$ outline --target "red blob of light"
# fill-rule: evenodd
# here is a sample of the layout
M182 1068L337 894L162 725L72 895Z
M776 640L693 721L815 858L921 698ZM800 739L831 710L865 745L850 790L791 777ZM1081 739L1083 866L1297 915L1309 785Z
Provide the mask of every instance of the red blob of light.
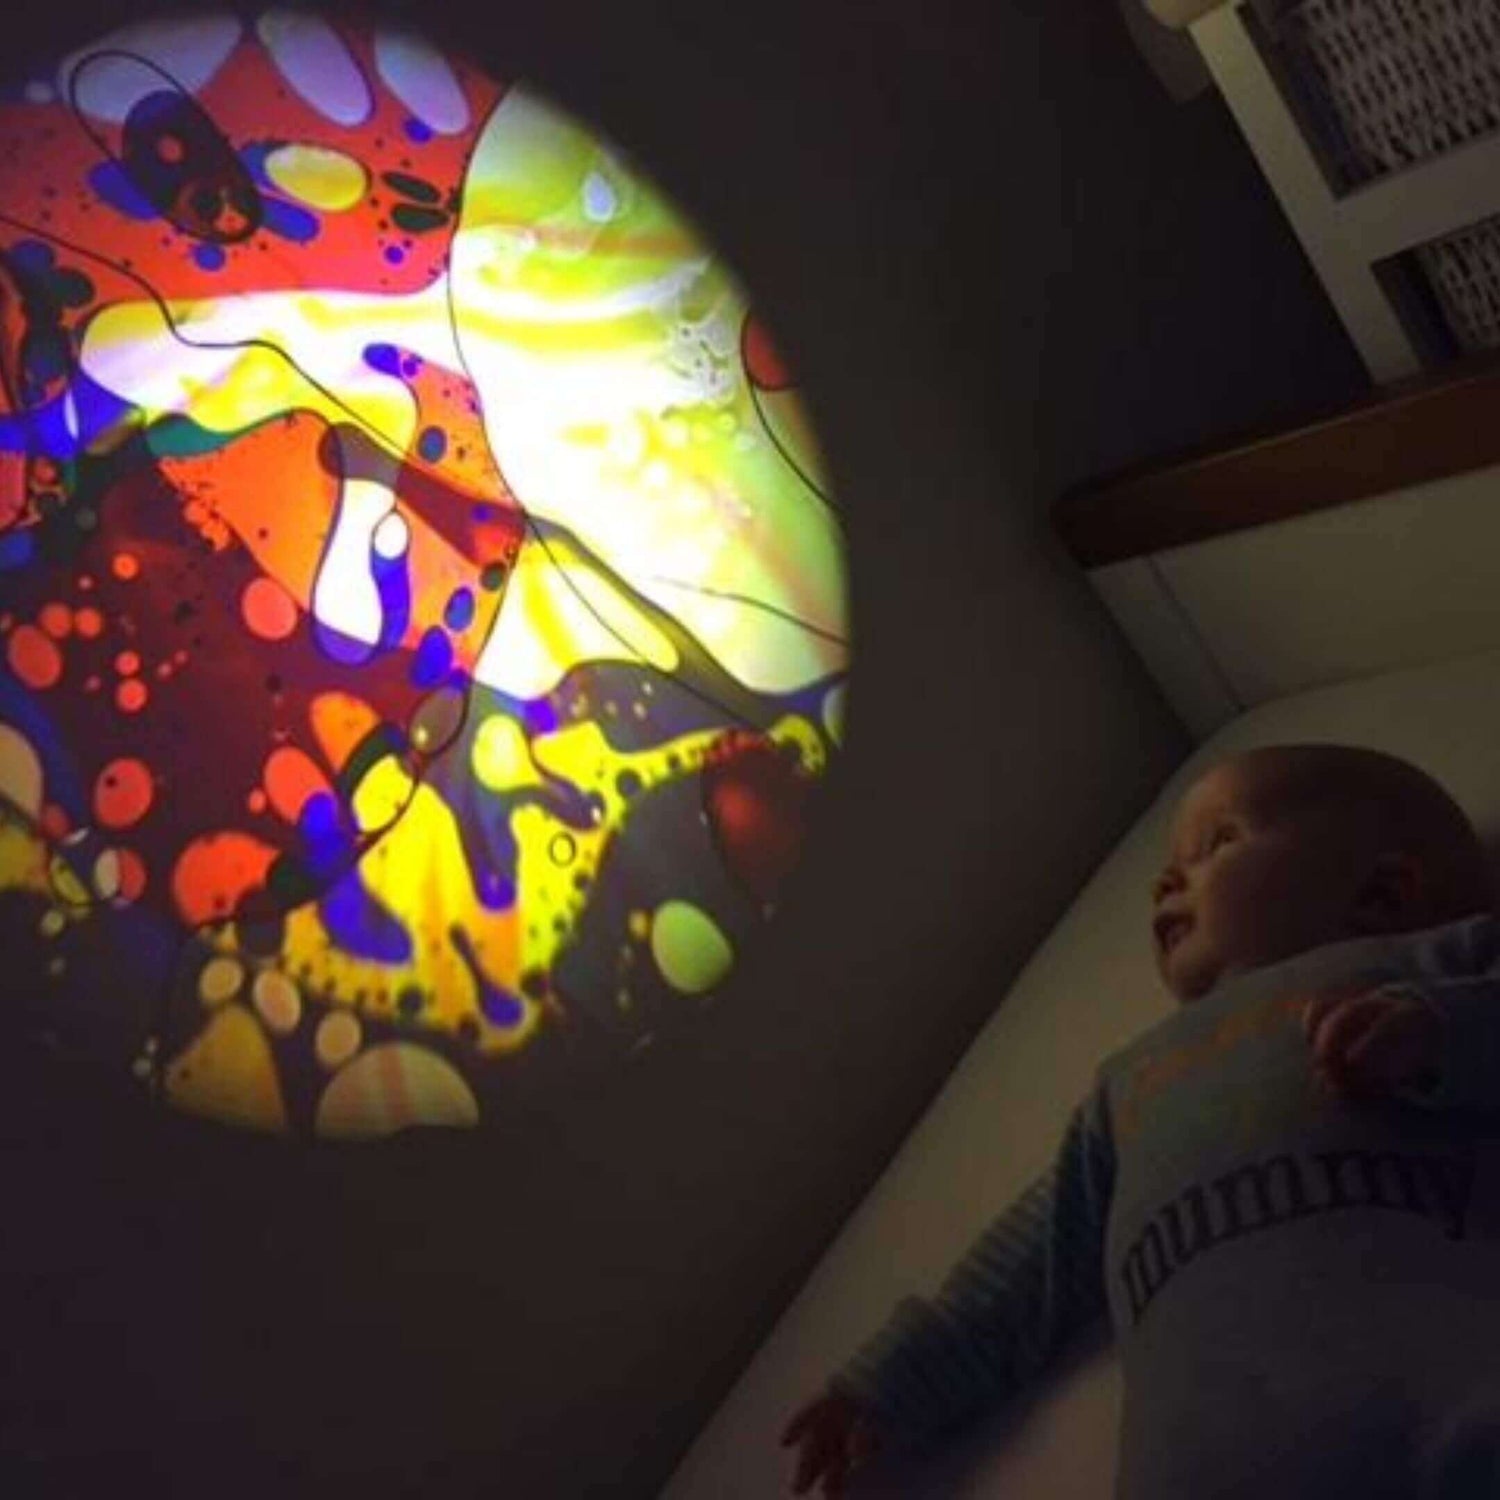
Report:
M811 778L785 753L768 739L746 733L727 736L710 756L703 769L704 805L711 832L728 869L763 903L773 902L780 884L796 865L802 849Z
M752 314L748 314L743 327L741 345L745 368L752 383L760 389L774 391L788 388L794 383L787 368L764 325Z

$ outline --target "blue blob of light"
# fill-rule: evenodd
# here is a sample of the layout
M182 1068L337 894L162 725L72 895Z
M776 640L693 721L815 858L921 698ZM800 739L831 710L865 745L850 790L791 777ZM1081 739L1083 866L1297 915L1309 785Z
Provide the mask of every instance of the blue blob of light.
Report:
M502 910L513 905L516 898L516 889L514 883L495 870L486 870L480 876L477 882L477 894L482 904L489 910Z
M61 462L75 458L81 446L68 432L64 414L64 396L60 393L48 403L25 414L29 431L26 451L44 454Z
M336 871L352 852L352 843L341 826L338 805L331 793L319 791L307 799L298 820L298 830L302 838L308 863L316 875L326 876Z
M492 1023L504 1026L518 1025L524 1019L525 1008L518 999L487 979L481 970L471 940L462 928L454 925L449 934L451 942L469 970L478 990L481 1011Z
M41 276L51 270L55 263L54 251L50 246L40 241L27 240L19 243L9 253L10 258L21 270Z
M518 999L495 986L483 985L480 994L481 1008L486 1018L494 1024L506 1027L519 1025L525 1014L524 1007Z
M216 245L204 243L194 247L193 259L200 268L209 271L217 271L225 265L227 258L222 248Z
M404 253L399 247L391 246L384 251L385 258L391 265L398 265L402 263L404 259Z
M0 536L0 571L6 571L23 567L31 561L35 552L34 536L30 530L6 533Z
M473 592L467 588L460 588L453 593L447 604L445 612L445 623L451 631L460 632L467 629L473 620L475 612L475 602Z
M408 558L386 559L375 553L372 557L374 577L379 595L382 618L379 647L383 651L394 649L405 636L411 613L411 591L409 575Z
M114 429L126 418L133 408L114 393L97 384L82 371L75 371L70 386L78 422L79 436L74 448L90 446L101 433Z
M334 798L330 792L317 792L307 798L298 820L298 826L305 838L312 842L324 842L338 836L338 808Z
M423 430L418 439L418 452L425 461L435 463L441 460L447 448L447 438L445 433L440 427L430 426Z
M333 887L318 905L324 928L337 945L353 955L388 964L402 964L411 961L413 948L410 936L397 919L371 896L361 883L356 872L351 871Z
M316 238L319 232L319 221L313 214L285 200L263 194L264 214L264 223L266 227L283 238L299 243L306 243Z
M431 141L433 137L433 132L424 122L415 118L408 118L404 121L403 128L408 138L418 144L425 144Z
M130 178L116 162L108 161L92 169L89 174L89 183L96 195L111 207L129 218L141 221L155 220L161 217L155 205L134 184Z
M559 717L551 705L545 700L536 700L525 707L524 716L527 728L532 735L544 735L556 730L559 723Z
M270 177L266 167L267 158L275 150L279 149L282 143L268 140L249 143L239 151L240 160L258 187L268 190L273 189L276 185Z
M414 685L420 688L430 688L439 684L446 675L453 663L453 651L451 642L446 632L437 627L432 627L423 635L413 662L410 675Z
M391 344L378 343L366 346L363 356L367 365L380 372L395 376L400 376L401 355L399 350Z
M375 655L375 649L361 639L346 635L314 616L314 631L316 643L321 653L331 660L342 665L363 665Z

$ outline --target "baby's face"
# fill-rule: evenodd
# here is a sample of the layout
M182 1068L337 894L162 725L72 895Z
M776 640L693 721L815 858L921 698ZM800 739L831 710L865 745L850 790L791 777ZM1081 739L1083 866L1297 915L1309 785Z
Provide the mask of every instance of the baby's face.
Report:
M1198 999L1232 974L1270 964L1349 935L1347 923L1359 881L1350 840L1329 812L1307 811L1287 814L1265 804L1245 769L1232 761L1209 772L1184 796L1173 824L1168 864L1154 889L1153 937L1158 971L1182 1003Z

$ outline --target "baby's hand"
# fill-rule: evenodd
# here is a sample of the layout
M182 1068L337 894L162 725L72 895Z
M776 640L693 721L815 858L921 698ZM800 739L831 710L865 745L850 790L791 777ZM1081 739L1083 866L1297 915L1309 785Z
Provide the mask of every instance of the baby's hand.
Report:
M1315 992L1303 1011L1303 1028L1321 1076L1334 1088L1357 1098L1376 1099L1404 1085L1430 1089L1439 1080L1443 1023L1435 1010L1424 1000L1375 988L1343 986Z
M800 1443L801 1450L793 1485L795 1495L802 1495L821 1477L825 1497L841 1497L848 1474L881 1446L881 1435L873 1417L840 1395L828 1394L809 1402L791 1420L783 1434L782 1447Z

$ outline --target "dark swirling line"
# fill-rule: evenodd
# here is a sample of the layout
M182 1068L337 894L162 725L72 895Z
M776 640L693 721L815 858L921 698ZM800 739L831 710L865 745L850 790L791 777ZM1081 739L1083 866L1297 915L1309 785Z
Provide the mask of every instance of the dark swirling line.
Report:
M746 373L746 384L750 392L752 402L766 434L781 457L810 491L821 501L822 505L836 525L838 513L830 495L817 483L808 474L783 444L772 425L767 419L757 387Z
M368 434L392 459L403 460L407 451L303 367L294 355L278 344L261 338L224 341L197 340L186 337L174 320L169 305L149 282L132 270L53 231L45 230L0 211L0 221L111 269L137 285L156 306L171 337L188 349L230 352L259 348L278 356L309 385ZM450 265L444 288L444 304L456 358L475 397L480 430L492 464L529 530L555 566L557 561L534 518L504 477L504 472L489 442L487 426L483 418L484 398L464 355L455 307ZM568 529L549 522L549 528L565 536L594 569L652 616L662 614ZM600 627L633 656L643 656L636 646L606 621L584 594L558 569L563 583ZM758 727L755 722L706 691L680 679L681 685L693 696L748 728ZM465 160L455 207L455 221L461 221L463 193L472 156ZM712 653L689 632L685 632L704 657L713 660ZM155 70L179 87L163 69ZM474 137L476 144L486 125L482 125ZM788 458L788 464L801 475L797 465ZM736 681L733 697L741 697ZM815 629L805 622L797 621L804 628ZM721 669L713 675L730 676ZM677 630L685 629L674 621Z
M650 575L650 580L689 592L738 603L774 616L828 642L847 648L850 644L848 638L814 625L791 612L762 600L730 591L713 589L705 585L691 583L661 575Z
M169 307L145 278L136 277L131 270L98 258L143 288L156 305L171 336L188 348L233 350L259 347L280 356L298 375L370 435L373 441L399 463L406 458L406 450L315 378L286 348L268 341L256 339L225 343L200 342L186 338L174 321ZM351 855L325 884L322 892L288 908L283 917L305 905L316 903L341 881L356 872L361 862L401 821L417 796L431 758L422 755L415 774L410 776L410 790L379 829L356 838ZM80 59L68 75L69 105L79 125L103 154L113 161L113 153L84 122L76 99L76 79L85 63L108 55L125 56L156 72L184 97L196 101L195 93L153 61L123 49L99 49ZM186 942L199 935L208 940L213 929L225 926L225 922L208 920L185 927ZM172 981L168 981L158 1015L157 1033L164 1039L171 1000ZM159 1102L164 1098L164 1063L151 1067L152 1094ZM464 712L467 716L468 695L464 695ZM59 243L64 243L60 236L52 236Z
M651 618L664 615L568 527L534 517L509 482L489 439L489 429L484 417L484 395L465 357L454 299L451 257L444 287L444 302L456 359L475 398L479 427L493 468L520 511L525 528L548 557L563 584L595 622L633 658L644 661L644 653L609 623L561 568L544 532L551 530L567 542L597 574L634 602ZM692 681L677 678L687 693L751 731L761 728L753 716L735 709ZM703 657L713 662L713 654L675 619L671 629L664 629L670 638L679 633L688 637ZM732 698L743 696L738 683L715 662L716 672L733 683ZM493 117L493 110L474 137L478 141ZM461 221L463 184L455 216ZM686 660L692 654L679 650L679 657Z
M180 98L187 101L214 129L238 167L244 168L235 149L197 99L194 91L187 88L167 70L152 59L126 49L101 47L88 50L73 66L66 78L67 105L78 126L102 155L124 171L124 164L109 147L105 140L86 123L77 98L77 80L80 73L91 64L112 58L122 58L138 64L165 81ZM259 226L253 226L243 238L250 238ZM172 223L177 224L170 214L164 214ZM202 240L206 236L194 235Z
M260 347L278 354L309 384L373 435L393 458L404 458L405 450L354 411L304 369L297 359L281 346L258 338L222 343L187 339L176 325L165 302L144 279L102 257L94 257L142 286L158 307L170 334L187 348L233 350ZM451 268L444 286L444 304L454 350L477 404L480 430L493 468L523 517L523 521L556 566L555 558L525 505L508 482L490 442L483 416L483 394L465 359L455 307ZM67 77L68 104L78 126L105 156L114 157L100 137L85 123L77 101L77 77L86 65L104 58L119 57L132 61L155 73L186 99L196 97L170 71L143 55L121 48L93 48L76 62ZM830 508L828 497L788 452L765 416L754 382L747 378L746 383L762 426L779 454L808 489ZM740 596L699 587L696 591L758 607L825 639L847 646L848 642L776 607ZM454 223L462 222L462 205L474 151L500 101L475 132L461 168L454 210ZM629 652L640 658L639 650L608 623L564 573L562 580L599 626ZM561 527L581 553L585 553L596 571L603 572L613 584L637 595L574 534ZM729 715L734 711L708 694L684 683L694 695ZM44 236L79 253L89 253L56 235ZM694 637L694 644L711 660L713 654ZM24 228L19 222L0 212L0 218Z
M167 305L150 284L122 266L111 265L115 271L141 287L156 305L171 336L186 348L232 351L258 347L278 355L310 385L370 435L380 447L397 459L404 457L405 450L397 446L387 434L350 407L306 370L292 354L284 348L267 340L251 339L240 341L203 341L187 338L177 326ZM113 154L84 122L77 107L76 86L77 77L86 63L110 55L130 57L162 78L186 99L194 96L165 70L148 60L116 48L113 52L99 50L79 62L70 73L68 84L69 101L78 123L96 147L112 158ZM638 607L643 607L649 615L665 615L627 584L586 545L566 528L549 525L547 529L568 540L576 551L589 559L595 571L635 598ZM346 869L340 872L341 876L352 870L379 839L399 822L416 795L421 777L412 778L411 792L381 830L360 839ZM445 290L445 303L455 352L478 402L482 396L464 358L453 302L451 278ZM606 633L612 636L631 654L638 654L635 647L610 624L559 568L563 580L578 600ZM757 399L757 413L776 447L790 467L813 493L826 500L818 486L812 482L787 452L766 420ZM551 560L557 564L550 542L541 527L512 491L512 495L527 527ZM689 692L726 714L737 717L734 710L691 682L683 682ZM837 638L770 606L755 601L740 600L780 615L803 628L831 639ZM19 228L60 245L69 245L62 236L29 227L8 216L0 215ZM721 672L711 653L674 619L670 619L670 634L682 631L714 666ZM205 934L224 925L221 921L209 920L193 926L188 932ZM470 695L465 694L457 733L461 734L469 715L471 706ZM107 265L113 264L105 257L96 256L80 246L70 245L74 252ZM154 1092L160 1097L163 1083L161 1068L152 1069ZM503 470L491 449L490 456L496 472L504 482ZM738 691L739 685L731 680L733 687ZM488 447L487 429L483 436ZM703 588L705 594L714 592Z
M66 249L88 261L108 267L138 287L157 308L171 337L185 348L234 352L258 347L278 357L396 461L404 461L406 450L306 370L290 352L278 344L260 338L226 341L195 340L183 334L163 296L137 273L59 234L30 224L0 210L0 222ZM597 572L634 600L643 612L654 619L684 655L680 639L689 634L682 625L643 597L567 528L553 523L539 523L512 494L526 526L549 557L556 561L543 527L568 544ZM372 848L396 826L414 798L423 777L414 777L409 795L387 824L360 844L353 860L341 861L337 879L346 878ZM488 445L488 435L482 419L482 395L467 366L458 337L450 280L444 297L456 356L480 408L480 429ZM681 684L690 694L746 728L759 729L758 715L740 712L689 682ZM639 655L559 570L565 584L599 625L633 655ZM173 996L173 980L167 981L157 1008L157 1034L164 1039ZM225 919L208 919L183 926L187 941L224 927ZM154 1100L165 1101L164 1058L151 1066L150 1087ZM744 689L726 673L731 696L744 697ZM464 709L466 723L470 696L466 694ZM497 462L494 469L505 482Z
M32 224L0 210L0 222L66 249L94 263L103 265L135 284L156 307L170 336L185 348L204 351L236 352L259 348L279 358L398 463L408 451L303 367L293 354L275 342L255 337L238 340L200 340L187 337L176 323L165 299L144 277L110 259L58 233ZM670 636L686 635L697 652L712 662L713 655L692 633L645 598L569 528L550 521L543 527L505 481L503 469L489 444L487 427L483 418L483 395L465 358L459 334L450 273L445 286L444 301L456 358L475 397L480 430L495 470L523 518L524 525L555 566L557 560L544 532L551 532L569 543L595 572L628 596ZM640 659L639 649L610 624L559 567L564 584L596 622L630 654ZM747 714L691 682L679 680L687 692L748 728L757 728L757 715ZM715 662L714 676L727 679L730 697L743 700L746 691ZM797 621L803 628L816 629L805 622Z
M259 348L280 357L297 374L392 457L401 461L407 452L385 432L354 409L301 365L297 358L281 345L261 338L227 341L200 340L187 337L177 325L169 305L150 283L130 269L59 234L0 212L0 220L33 237L54 243L94 263L104 265L139 287L157 308L170 335L185 348L231 352ZM720 667L709 651L678 621L646 600L569 529L549 522L544 529L568 543L596 572L634 600L647 616L654 617L670 637L684 636L713 666L713 675L726 678L733 697L742 699L744 688ZM339 873L341 879L354 869L374 845L399 822L415 797L422 779L420 774L412 779L411 792L381 830L359 839L353 856ZM482 417L482 395L465 360L456 316L451 275L446 282L444 299L454 350L480 408L480 425L488 448L489 441ZM616 631L560 568L563 582L604 631L616 639L631 655L640 655L633 644ZM754 721L689 680L680 683L693 696L748 727L759 727ZM555 565L557 560L543 528L514 494L510 492L528 530ZM773 442L791 467L815 494L821 494L776 440L774 432L765 424ZM206 934L225 925L223 920L210 919L186 928L189 935ZM160 1098L164 1085L160 1065L152 1070L153 1093ZM151 68L185 95L189 95L166 72L144 59L136 59ZM467 722L471 706L470 695L464 695L458 734ZM171 997L169 988L163 999L161 1020L165 1020ZM491 448L490 456L496 472L504 483L503 471ZM80 125L98 147L101 143L80 119ZM793 619L793 623L818 634L814 626ZM70 99L73 83L82 61L70 76ZM694 652L682 651L682 657L690 660ZM467 166L462 180L467 181ZM455 216L461 220L461 208Z
M133 282L158 309L169 334L186 349L232 352L258 348L279 356L310 386L347 416L351 422L367 431L378 445L394 459L402 459L407 451L313 376L284 348L268 340L254 337L239 340L221 341L195 340L184 335L174 320L169 305L150 283L130 269L55 232L29 223L0 209L0 221L32 237L45 240L106 268Z
M175 322L168 304L151 284L134 271L59 234L0 211L0 223L6 223L24 233L52 243L94 263L105 266L136 285L157 308L171 337L185 348L233 352L258 347L282 359L297 374L371 437L372 442L398 462L404 461L406 450L312 375L283 347L267 340L255 338L238 341L201 341L187 338ZM361 860L396 826L414 799L426 766L426 761L413 778L411 792L384 827L356 842L354 858L341 862L337 874L329 883L329 888L356 870ZM157 1008L157 1033L163 1036L172 1001L172 986L169 980ZM208 919L198 923L182 924L186 938L224 926L223 920ZM160 1102L164 1087L160 1066L153 1065L151 1080L152 1095Z
M174 320L170 307L151 283L131 269L61 235L0 211L0 221L30 236L68 250L85 260L106 267L136 285L157 308L170 335L185 348L232 351L261 348L279 357L306 382L371 438L375 445L399 463L406 458L406 449L397 445L392 438L319 381L285 348L262 338L226 342L193 340L185 336ZM124 49L93 49L72 67L67 78L68 105L75 122L94 146L108 161L116 159L106 144L86 123L77 100L77 78L86 64L112 56L129 59L157 74L184 99L195 100L195 94L155 61ZM408 794L381 828L356 840L352 857L342 865L328 888L354 871L372 848L398 824L411 805L433 757L422 756ZM172 999L172 981L167 982L157 1008L157 1033L163 1037ZM187 940L223 927L225 921L210 919L183 928ZM160 1103L164 1092L163 1064L152 1064L150 1081L152 1097ZM468 717L469 695L465 694L458 730L461 735ZM50 847L50 841L38 825L36 830Z
M137 286L156 307L170 336L185 348L206 351L237 352L258 347L279 358L360 429L368 433L379 448L400 463L407 451L308 371L282 346L266 339L202 340L186 337L176 323L168 303L151 284L132 270L53 231L47 230L0 210L0 222L55 244L91 262L110 268ZM678 645L683 657L697 653L713 662L713 654L680 623L645 597L604 560L572 530L555 522L539 522L506 484L506 490L522 515L525 526L555 565L557 560L546 536L549 532L575 549L590 568L625 595ZM691 682L678 679L686 692L748 729L759 729L761 716L753 706L738 708ZM458 334L450 275L444 297L456 358L475 397L481 433L488 448L488 434L483 418L483 396L466 361ZM564 584L605 632L638 660L642 653L606 620L559 567ZM714 661L713 676L720 678L730 700L754 697ZM491 460L504 485L504 472L490 449ZM684 638L692 644L683 652L680 643Z

